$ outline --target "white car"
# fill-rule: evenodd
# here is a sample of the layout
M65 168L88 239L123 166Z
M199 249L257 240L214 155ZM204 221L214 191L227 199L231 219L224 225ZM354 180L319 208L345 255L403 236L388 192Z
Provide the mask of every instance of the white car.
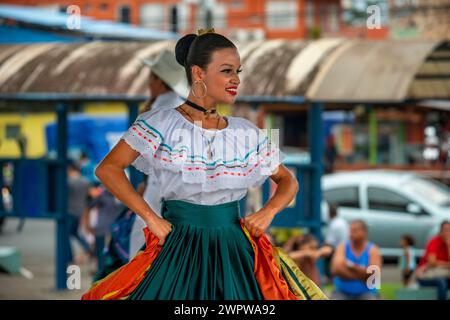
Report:
M439 232L440 223L445 220L450 220L450 188L441 183L416 174L399 171L377 170L348 172L325 175L322 180L323 196L325 202L338 204L338 214L349 222L356 219L361 219L367 223L369 230L369 239L379 246L383 255L388 256L399 256L401 252L399 243L401 235L408 234L414 238L417 254L422 254L427 241ZM324 209L322 215L324 220L328 220L328 210ZM321 207L326 208L326 204Z

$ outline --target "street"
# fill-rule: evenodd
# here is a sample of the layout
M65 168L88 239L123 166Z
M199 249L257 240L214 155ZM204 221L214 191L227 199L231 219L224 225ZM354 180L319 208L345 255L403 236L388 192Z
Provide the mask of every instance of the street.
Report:
M16 230L19 220L10 218L6 221L3 232L0 236L0 246L12 246L17 248L20 252L22 256L22 266L33 274L33 279L28 279L21 275L11 275L4 273L0 273L0 299L46 299L75 300L80 299L81 295L89 288L91 277L89 273L96 267L93 263L87 264L81 266L81 288L70 290L55 290L55 280L54 273L55 269L54 256L55 245L54 242L55 227L53 222L49 220L34 220L30 219L26 220L23 230L20 234ZM382 282L391 283L400 283L400 273L396 266L391 264L383 267ZM79 249L74 243L74 248Z
M81 267L81 289L65 290L60 291L55 289L55 259L54 255L55 249L55 223L49 220L34 220L30 219L26 220L23 230L20 234L16 230L19 220L10 217L5 223L3 231L0 235L0 246L11 246L15 247L20 251L22 258L22 267L30 271L33 275L33 279L28 279L21 275L11 275L4 273L0 273L0 299L80 299L81 295L90 287L90 280L89 271L96 265L85 265ZM80 249L74 245L74 248Z

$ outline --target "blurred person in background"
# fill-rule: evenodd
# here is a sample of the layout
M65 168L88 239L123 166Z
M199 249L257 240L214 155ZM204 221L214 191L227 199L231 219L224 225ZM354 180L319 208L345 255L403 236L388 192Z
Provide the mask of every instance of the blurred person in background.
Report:
M329 204L329 218L330 218L327 231L325 237L325 243L330 246L334 249L336 249L338 245L342 244L348 241L349 237L349 226L347 221L338 215L338 207L336 203Z
M447 290L449 289L450 275L450 221L445 221L441 223L439 234L432 238L427 244L425 249L425 253L419 263L419 267L417 269L416 276L420 286L431 287L436 287L438 291L438 300L447 300Z
M101 272L105 268L104 261L104 253L105 245L109 239L108 239L111 234L111 227L114 222L121 213L124 207L121 202L116 199L107 189L102 186L98 186L91 190L92 201L89 206L89 216L85 221L90 224L86 228L95 238L95 254L97 261L97 272ZM95 217L91 216L95 214Z
M95 165L93 162L84 151L83 151L80 156L80 161L79 159L80 165L80 169L82 176L88 180L88 181L92 186L98 183L98 181L94 173L95 169Z
M150 97L147 101L142 112L153 112L162 108L175 108L183 104L184 100L182 98L186 97L188 92L184 68L176 62L175 54L169 50L165 50L154 60L144 59L142 62L151 70L149 75L148 86ZM159 189L158 183L154 173L150 172L143 183L138 187L138 193L143 195L144 200L146 201L158 216L161 216L160 209L162 199L158 191ZM132 227L130 239L129 256L133 257L145 243L145 239L143 230L146 226L145 222L137 215Z
M327 278L326 281L327 283L331 282L332 277L331 270L331 259L335 250L339 245L347 242L349 238L349 226L347 221L338 215L338 205L335 203L331 203L329 206L329 221L327 230L325 236L325 244L330 247L331 253L325 257L325 273Z
M315 237L310 234L290 238L283 248L295 262L305 275L313 281L316 285L321 286L320 272L317 266L317 260L323 257L329 256L333 250L328 246L319 247L319 243Z
M155 60L144 59L142 60L143 64L150 68L148 86L150 97L146 102L144 106L143 112L145 112L162 108L174 108L184 103L183 98L187 97L188 87L185 79L184 70L176 61L174 53L168 50L164 50Z
M73 262L77 264L85 262L88 257L91 256L91 249L89 243L79 231L80 222L88 208L88 201L90 185L87 179L83 177L79 168L76 164L72 163L68 165L68 215L67 213L69 235L77 240L84 252L74 259L73 250L70 244L69 247L69 261Z
M403 284L406 288L412 284L412 280L416 267L416 259L414 249L414 238L410 235L403 235L400 240L400 245L403 250L402 254L399 259L399 268L401 271Z
M333 292L332 298L338 300L374 300L378 298L378 292L376 288L369 288L367 281L371 275L368 271L368 266L378 266L380 271L382 267L382 259L378 247L373 243L368 241L368 228L364 221L360 220L355 220L350 225L350 238L346 243L338 245L332 260L331 270L334 276L334 280L335 292Z
M329 174L334 172L334 166L337 155L337 151L335 143L334 137L335 136L331 135L326 138L326 145L324 153L324 166L325 174Z

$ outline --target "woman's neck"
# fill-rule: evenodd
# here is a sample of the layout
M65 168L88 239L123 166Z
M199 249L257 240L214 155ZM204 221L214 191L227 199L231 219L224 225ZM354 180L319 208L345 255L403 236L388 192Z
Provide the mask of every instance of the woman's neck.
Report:
M215 109L217 105L216 101L215 101L210 98L206 97L202 99L197 98L191 93L190 93L187 99L204 108L208 110Z

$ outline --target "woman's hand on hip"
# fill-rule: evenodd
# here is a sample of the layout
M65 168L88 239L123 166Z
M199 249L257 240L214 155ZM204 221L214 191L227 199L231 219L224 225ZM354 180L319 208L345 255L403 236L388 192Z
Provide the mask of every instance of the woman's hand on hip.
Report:
M255 237L259 237L265 233L267 229L270 225L275 215L267 210L263 208L255 213L249 215L244 218L244 222L245 226L249 231L251 235Z
M159 240L158 245L161 246L164 244L167 237L172 230L172 224L167 220L156 216L151 219L145 222L150 230Z

